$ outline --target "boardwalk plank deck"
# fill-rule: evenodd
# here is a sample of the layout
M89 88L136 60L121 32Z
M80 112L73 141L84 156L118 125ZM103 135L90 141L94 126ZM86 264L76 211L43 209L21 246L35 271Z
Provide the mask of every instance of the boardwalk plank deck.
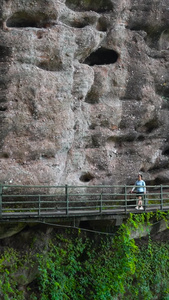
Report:
M116 215L120 215L132 213L137 214L149 212L154 212L158 210L164 211L168 211L169 210L169 206L166 206L161 209L160 205L156 205L158 206L150 206L143 210L137 210L134 208L129 208L111 209L105 209L101 211L97 209L88 209L78 210L70 209L67 214L67 210L53 210L52 213L49 209L49 211L40 211L40 214L38 211L30 212L32 211L16 212L2 212L0 219L7 219L13 218L17 219L32 218L32 217L37 219L41 217L46 218L51 217L49 218L62 217L66 217L68 218L73 216L76 217L85 216L89 216Z

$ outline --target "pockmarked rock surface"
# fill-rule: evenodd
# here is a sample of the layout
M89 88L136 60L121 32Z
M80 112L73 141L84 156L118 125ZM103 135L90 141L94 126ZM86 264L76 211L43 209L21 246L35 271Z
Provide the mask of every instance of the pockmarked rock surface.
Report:
M132 184L138 171L142 171L147 184L169 184L169 130L169 20L169 0L117 0L80 0L1 0L0 7L0 157L0 182L18 184L48 184L52 185L69 184L81 185L110 184Z

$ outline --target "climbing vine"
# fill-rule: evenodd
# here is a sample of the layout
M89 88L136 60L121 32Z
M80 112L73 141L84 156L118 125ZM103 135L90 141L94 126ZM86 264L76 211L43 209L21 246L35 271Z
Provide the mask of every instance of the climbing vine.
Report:
M157 213L130 215L126 223L123 223L114 237L101 238L100 236L94 239L78 231L75 237L68 233L56 235L40 253L34 253L33 257L28 254L21 258L18 252L9 248L0 256L0 298L7 300L7 299L24 300L24 293L18 289L17 273L24 266L26 261L33 264L36 262L38 269L35 281L36 288L32 289L32 284L27 285L27 292L30 300L64 300L69 299L80 300L110 300L115 298L132 300L139 299L161 299L165 300L169 299L169 243L153 242L148 230L148 237L146 243L137 243L132 237L132 231L145 230L145 227L150 228L152 224L152 220L156 215L156 221L164 220L168 222L168 213Z

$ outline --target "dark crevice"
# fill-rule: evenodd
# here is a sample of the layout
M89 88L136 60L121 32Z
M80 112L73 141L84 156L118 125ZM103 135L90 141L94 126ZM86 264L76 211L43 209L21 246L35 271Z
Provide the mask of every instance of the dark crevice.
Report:
M154 130L158 128L160 126L159 122L157 118L155 118L149 121L145 124L146 129L146 133L150 133Z
M7 90L8 84L8 82L7 77L3 77L4 73L2 76L2 78L0 78L0 87L1 91L0 96L1 99L4 99L4 97L2 93L3 90ZM4 102L6 101L0 100L1 103L3 101Z
M154 172L155 170L155 173L158 169L158 171L166 169L168 169L169 163L167 158L165 161L161 161L156 163L151 167L150 167L148 171L150 172Z
M141 34L144 32L145 33L144 36L145 41L150 48L158 49L159 45L158 45L161 34L166 28L165 29L164 25L160 26L152 26L149 24L147 24L142 23L132 26L129 25L126 27L132 31L135 31Z
M5 152L1 152L0 154L0 158L2 158L6 159L10 157L9 153Z
M89 129L94 130L96 128L97 124L93 123L91 125L90 123Z
M5 106L0 106L0 111L6 111L7 109L7 107Z
M145 172L145 168L143 167L141 168L139 174L140 172L143 173Z
M53 62L54 61L47 61L49 62L44 61L40 62L38 65L37 63L37 67L43 70L48 71L54 72L55 71L60 71L62 68L62 64L58 64Z
M112 143L116 142L116 136L112 136L108 138L107 137L106 143L111 145Z
M69 22L65 22L65 24L74 28L83 28L87 26L88 25L89 25L87 22L73 21Z
M55 157L55 153L52 149L47 151L46 152L46 153L41 154L41 158L44 159L56 158Z
M0 62L4 62L9 61L10 58L12 54L12 49L8 47L1 45L0 46Z
M99 99L98 92L94 90L96 89L92 88L91 91L90 90L86 96L85 101L85 102L91 104L95 104L99 103Z
M87 182L91 181L94 177L90 172L86 172L82 173L82 174L79 179L81 182Z
M104 16L102 17L98 20L97 29L99 31L106 32L108 27L107 21L107 17L106 19Z
M137 138L138 141L144 141L146 137L143 135L139 135Z
M74 28L83 28L89 25L93 25L95 23L95 19L94 17L86 16L85 17L77 18L75 18L75 17L71 19L63 17L62 17L58 20L62 22L65 24Z
M163 155L168 156L169 156L169 147L165 148L165 149L162 153Z
M129 142L129 143L134 141L137 140L137 133L135 132L131 132L130 134L130 132L127 134L122 135L124 136L115 136L110 138L115 141L117 144L121 144L123 142Z
M90 66L98 65L102 65L113 64L117 62L119 56L117 52L116 51L104 48L99 48L99 49L92 53L87 57L83 63L88 64Z
M7 100L6 96L2 96L2 99L0 94L0 104L1 106L5 104L7 101Z
M113 10L113 5L111 0L94 0L96 1L91 0L85 1L87 0L80 0L82 1L76 0L66 0L66 6L75 11L92 11L90 10L100 13L107 13Z
M168 100L169 98L169 88L167 84L166 85L164 84L156 84L156 93L160 95L164 100Z
M157 185L164 184L168 183L168 178L164 177L156 177L154 181L154 185Z
M23 19L9 19L7 23L7 26L10 27L24 28L25 27L38 27L36 22L35 20Z
M103 146L103 141L101 137L101 136L100 132L99 134L95 134L91 136L92 142L92 148L98 148L102 146Z
M62 23L74 28L83 28L87 26L95 26L96 22L96 17L94 16L88 16L82 17L81 15L81 18L73 18L71 19L63 17L62 17L58 20L62 22ZM98 31L105 32L107 31L108 26L107 22L107 18L105 16L101 16L103 17L100 17L97 23L96 28Z
M162 96L163 100L164 100L162 105L162 109L169 110L169 95L166 97Z
M48 27L50 22L49 18L44 14L42 13L37 13L36 15L32 15L27 13L23 11L19 12L17 12L10 17L7 21L6 23L7 27L16 28L14 27L18 28L31 27L44 28Z
M42 30L37 32L37 37L38 39L42 39L43 38L43 34L44 32Z

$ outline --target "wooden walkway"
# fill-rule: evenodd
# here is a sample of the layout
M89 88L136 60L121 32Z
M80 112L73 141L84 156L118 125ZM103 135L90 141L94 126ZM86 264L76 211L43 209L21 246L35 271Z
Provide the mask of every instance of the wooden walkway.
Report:
M11 221L30 220L42 220L48 219L52 220L57 219L57 220L61 219L65 219L78 218L85 220L94 219L92 220L109 219L116 219L116 216L120 216L129 215L130 213L135 214L145 213L149 212L164 211L164 212L169 211L169 206L165 206L162 210L159 205L154 205L156 206L150 206L142 210L138 210L134 208L130 208L124 209L126 208L112 209L105 209L100 212L98 209L93 209L73 210L75 209L69 210L68 215L66 210L61 210L57 209L41 211L40 213L35 211L24 211L18 212L14 211L4 212L1 214L0 221Z
M75 218L88 219L110 219L130 214L131 213L136 214L159 211L169 211L169 186L157 186L149 187L149 191L146 195L143 201L143 210L139 210L135 209L136 203L136 196L129 193L131 186L51 186L10 186L0 185L0 222L27 220L55 220Z

